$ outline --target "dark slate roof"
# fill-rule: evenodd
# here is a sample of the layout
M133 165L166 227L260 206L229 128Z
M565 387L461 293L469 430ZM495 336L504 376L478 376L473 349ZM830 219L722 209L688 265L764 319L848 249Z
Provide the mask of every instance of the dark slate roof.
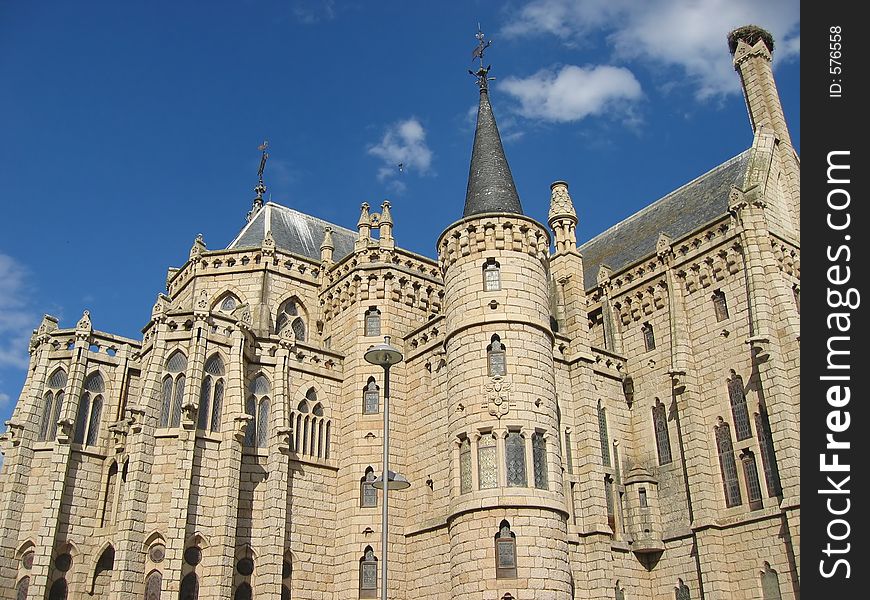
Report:
M616 272L654 253L659 234L663 232L675 240L728 213L728 197L731 185L742 185L751 150L747 150L739 155L725 162L660 199L581 245L579 249L584 259L584 282L587 289L597 286L597 276L600 265L604 264Z
M333 260L337 262L352 252L358 233L317 218L268 201L226 249L261 247L266 231L270 231L278 249L320 261L320 247L324 238L324 227L331 226L334 247Z
M463 217L486 213L523 213L512 175L504 151L486 88L480 90L480 100L468 181Z

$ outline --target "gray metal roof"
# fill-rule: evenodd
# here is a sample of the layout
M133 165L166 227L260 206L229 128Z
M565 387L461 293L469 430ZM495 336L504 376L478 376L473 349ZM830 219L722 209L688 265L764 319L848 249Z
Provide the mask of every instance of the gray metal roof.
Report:
M333 260L337 262L352 252L358 233L317 218L268 201L226 249L261 247L266 231L270 231L278 249L320 261L320 247L323 241L325 227L331 227L334 246Z
M584 282L587 289L597 286L597 275L600 265L606 265L616 272L654 253L659 234L663 232L675 240L728 213L728 197L731 184L742 186L751 150L747 150L660 199L581 245L579 249L584 259Z
M486 88L480 90L480 100L467 188L463 217L486 213L523 213L512 175L504 151Z

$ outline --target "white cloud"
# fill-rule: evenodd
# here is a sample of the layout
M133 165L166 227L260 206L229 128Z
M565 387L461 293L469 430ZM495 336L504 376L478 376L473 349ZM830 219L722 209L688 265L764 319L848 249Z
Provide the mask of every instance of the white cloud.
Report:
M334 0L295 0L291 5L291 9L294 17L300 22L307 25L315 24L324 21L328 21L334 19L336 14Z
M518 99L520 103L519 113L525 117L554 122L568 122L580 120L588 116L601 114L605 112L623 113L630 102L639 100L642 96L641 85L628 69L609 66L597 66L583 67L568 65L557 71L544 69L527 78L506 78L498 87Z
M367 152L382 159L383 164L378 171L378 179L382 181L391 180L404 172L417 170L420 174L427 174L430 169L433 155L426 142L426 133L421 123L414 117L392 124L387 128L380 142L367 148ZM404 185L393 187L398 191L404 191Z
M771 32L776 42L775 61L799 56L800 5L798 0L655 0L534 0L522 8L501 32L508 37L552 35L573 46L583 45L591 31L603 30L617 58L624 60L647 60L661 64L679 67L695 89L696 97L703 98L739 91L739 82L734 73L727 47L726 36L729 31L742 25L756 24Z
M29 356L28 349L29 341L33 328L39 323L39 316L31 310L28 300L27 277L26 269L8 255L0 254L0 368L9 367L24 369L28 366Z

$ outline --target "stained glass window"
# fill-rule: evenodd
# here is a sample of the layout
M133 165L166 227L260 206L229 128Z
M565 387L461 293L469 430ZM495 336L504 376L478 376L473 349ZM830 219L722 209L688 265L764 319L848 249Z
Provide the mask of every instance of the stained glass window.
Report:
M498 486L496 448L495 439L489 434L485 434L478 440L478 472L479 488L482 489L494 488Z
M676 600L691 600L689 589L682 580L679 580L679 584L675 589L675 596Z
M173 378L168 374L163 380L162 389L162 405L160 419L160 426L165 427L169 425L169 418L171 410L171 404L173 385Z
M467 493L472 490L471 455L471 444L469 439L465 436L460 443L460 493Z
M93 399L88 426L87 436L85 441L86 445L92 446L96 444L98 440L99 426L103 404L103 399L101 395L98 395Z
M216 381L214 388L213 404L212 408L210 430L213 432L220 432L222 404L224 393L224 381L222 377Z
M761 580L763 596L763 600L782 600L782 597L779 584L778 575L776 571L772 569L769 563L765 562L764 565L765 569L761 573Z
M153 571L147 576L145 587L145 600L160 600L161 596L162 578L162 574L158 571Z
M730 429L727 423L721 422L716 428L716 439L720 465L726 501L726 506L731 507L736 506L742 503L738 478L737 470L730 433Z
M224 297L220 304L219 311L227 313L231 313L238 305L238 301L236 297L230 294Z
M198 422L197 427L201 429L206 429L208 425L211 397L211 377L207 374L203 380L200 396L198 411Z
M29 576L24 576L18 583L16 590L16 600L26 600L28 594L29 588L29 584L30 580Z
M198 587L198 579L195 573L190 573L185 576L181 583L181 587L179 595L179 600L197 600L199 588Z
M532 436L533 458L533 469L534 473L535 487L539 489L548 489L548 477L547 460L546 441L543 434L537 432Z
M173 394L172 411L169 426L172 427L178 427L180 423L185 383L186 379L183 373L176 378L174 386Z
M509 486L527 486L526 470L525 449L524 440L520 433L515 431L510 431L505 439L505 449L507 484Z
M735 427L735 434L738 441L750 438L752 435L744 390L743 379L732 370L731 376L728 381L727 384Z
M268 397L266 397L260 400L258 410L256 432L257 430L257 447L264 448L268 446L268 439L270 416L270 401Z
M255 447L257 426L256 425L256 419L257 405L256 400L253 396L249 396L246 401L245 406L245 413L252 417L249 421L245 433L245 438L244 445L247 447Z
M294 299L290 299L283 304L279 308L276 320L276 332L280 332L291 322L294 317L299 316L299 311Z
M67 600L67 593L68 587L65 578L60 578L53 583L50 589L49 596L49 600Z
M573 474L573 451L572 444L571 435L570 431L565 431L565 452L566 464L567 470L569 474Z
M84 443L90 408L90 394L87 392L83 392L80 398L76 419L76 425L73 440L74 443Z
M305 324L301 318L296 318L292 324L292 328L294 335L295 339L299 341L305 341L306 337Z
M653 418L657 451L660 465L670 464L672 461L671 449L670 445L666 409L659 399L656 399L656 404L653 408Z

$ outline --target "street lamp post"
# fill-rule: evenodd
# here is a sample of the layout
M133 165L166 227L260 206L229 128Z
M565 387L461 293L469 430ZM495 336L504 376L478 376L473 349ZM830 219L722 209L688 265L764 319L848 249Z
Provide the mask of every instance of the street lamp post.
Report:
M411 485L402 475L389 471L389 427L390 367L402 361L403 356L400 350L390 344L390 336L385 336L384 343L369 347L364 356L365 360L371 364L382 366L384 370L383 435L383 467L381 476L372 484L375 488L383 490L382 518L382 542L381 555L382 565L381 600L387 600L388 564L387 556L388 536L388 490L405 489Z

